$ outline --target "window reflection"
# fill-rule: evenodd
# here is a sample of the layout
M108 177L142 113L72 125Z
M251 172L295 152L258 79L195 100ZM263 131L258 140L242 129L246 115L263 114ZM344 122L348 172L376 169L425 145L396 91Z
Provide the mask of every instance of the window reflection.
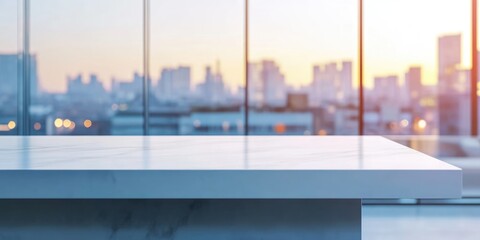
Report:
M21 54L18 44L18 16L17 10L18 8L17 1L13 0L2 0L0 3L0 32L2 33L0 39L0 135L14 135L18 133L17 102L18 81L20 80L19 70L22 63Z
M142 118L123 121L117 119L125 109L133 109L142 111L142 90L141 86L143 77L140 72L142 68L143 45L142 36L143 26L142 1L130 0L115 0L101 1L89 0L73 1L51 0L31 0L30 13L31 31L30 35L31 51L35 58L35 67L39 70L31 73L37 81L32 81L32 89L38 89L38 96L32 92L32 102L30 116L32 134L47 135L96 135L119 134L142 134ZM125 126L134 130L124 131Z
M250 53L248 78L249 82L250 130L251 134L302 135L327 135L357 134L358 125L357 65L355 61L358 55L358 1L352 0L328 1L308 0L296 1L286 0L276 1L273 7L271 1L259 0L250 2Z
M365 0L364 4L365 82L365 108L364 125L366 134L417 134L464 135L470 132L469 90L468 85L470 74L470 15L470 0L456 1L443 0L434 2L428 1L399 1Z

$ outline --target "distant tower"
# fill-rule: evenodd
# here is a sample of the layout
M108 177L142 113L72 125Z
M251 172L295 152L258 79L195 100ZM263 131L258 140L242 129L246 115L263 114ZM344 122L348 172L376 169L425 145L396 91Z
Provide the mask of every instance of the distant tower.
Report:
M376 77L374 79L374 96L378 103L381 103L386 101L391 102L397 102L399 101L398 97L399 97L398 93L399 87L398 81L398 77L394 75L390 75L392 76Z
M438 77L439 93L447 93L452 91L454 87L456 79L455 77L455 73L458 67L461 63L461 34L454 35L448 35L439 37L438 42Z
M462 103L462 95L455 89L458 74L457 73L458 68L461 63L461 34L456 34L454 35L448 35L439 37L438 42L438 97L437 101L438 109L438 117L439 133L442 135L456 135L460 134L461 124L461 119L467 116L461 116L460 110Z
M268 60L263 60L261 70L261 75L263 90L263 105L268 106L275 107L279 107L286 106L286 86L285 79L284 75L280 72L280 68L274 61Z
M352 62L350 61L343 61L342 63L342 67L339 73L340 73L339 79L340 81L341 101L345 103L351 100L355 102L353 89L352 72Z
M410 67L405 75L405 82L406 88L408 92L408 101L409 105L418 105L422 94L422 89L423 87L421 81L422 70L420 66L412 66L414 67Z

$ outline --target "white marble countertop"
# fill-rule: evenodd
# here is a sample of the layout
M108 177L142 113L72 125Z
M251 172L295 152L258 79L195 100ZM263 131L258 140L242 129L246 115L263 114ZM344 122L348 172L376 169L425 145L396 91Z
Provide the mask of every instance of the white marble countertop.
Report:
M0 137L0 198L455 198L461 196L462 178L460 169L381 137L333 136L326 137L304 136L155 136L148 137L136 136L53 136L17 137Z

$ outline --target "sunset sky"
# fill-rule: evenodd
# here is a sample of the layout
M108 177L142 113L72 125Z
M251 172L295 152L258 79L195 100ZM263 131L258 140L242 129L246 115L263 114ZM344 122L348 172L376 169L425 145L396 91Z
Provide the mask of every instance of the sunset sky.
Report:
M31 50L37 57L42 88L53 93L66 90L66 75L97 73L109 88L111 77L128 80L135 71L142 71L142 29L142 0L31 0ZM312 65L334 61L353 60L356 74L358 47L358 0L250 0L250 61L273 59L279 64L289 83L295 86L305 85L312 80ZM161 68L188 65L192 67L192 79L195 84L202 81L206 64L214 66L218 59L225 80L232 86L242 85L244 80L244 4L242 0L151 0L151 74L156 82ZM401 78L410 65L422 65L425 84L434 84L436 80L437 40L440 35L462 33L463 67L470 67L470 0L365 0L365 78L368 86L375 75L398 74ZM17 8L15 0L0 0L0 53L12 53L17 51ZM354 81L359 80L355 74Z

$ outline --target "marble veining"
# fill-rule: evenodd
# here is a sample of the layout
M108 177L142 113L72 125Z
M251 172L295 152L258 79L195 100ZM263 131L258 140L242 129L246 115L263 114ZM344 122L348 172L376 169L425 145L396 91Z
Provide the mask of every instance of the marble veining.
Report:
M173 136L164 137L158 136L147 137L135 136L43 136L39 137L0 137L0 169L58 169L67 170L96 169L133 169L218 170L246 170L250 169L267 170L287 170L294 169L317 170L400 170L404 169L427 170L460 170L453 166L381 137L371 136L360 137L352 136L332 136L326 137L304 136L287 136L283 137L273 136Z
M158 136L150 137L0 137L0 198L55 198L68 199L77 198L86 199L90 198L113 199L123 198L216 199L282 198L286 199L321 198L453 198L461 196L462 178L460 169L381 137L262 137L258 136L240 137L225 137Z
M361 205L360 200L193 200L0 200L0 239L144 239L270 239L274 240L307 239L361 239Z

